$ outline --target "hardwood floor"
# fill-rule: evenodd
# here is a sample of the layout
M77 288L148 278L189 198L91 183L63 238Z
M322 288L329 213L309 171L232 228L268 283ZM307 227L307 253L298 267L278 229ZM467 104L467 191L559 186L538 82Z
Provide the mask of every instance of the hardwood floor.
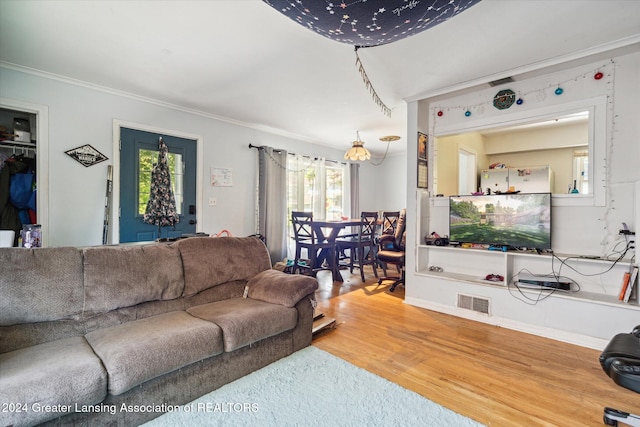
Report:
M392 293L388 292L390 281L379 286L371 271L366 269L368 280L363 284L356 269L352 275L344 270L345 283L333 283L327 271L318 273L319 289L317 293L318 310L336 319L336 328L321 332L313 339L313 345L358 366L416 392L429 399L485 425L498 426L602 426L603 407L608 406L640 415L640 395L616 385L602 370L598 361L599 351L472 321L411 306L403 303L404 287L400 286Z

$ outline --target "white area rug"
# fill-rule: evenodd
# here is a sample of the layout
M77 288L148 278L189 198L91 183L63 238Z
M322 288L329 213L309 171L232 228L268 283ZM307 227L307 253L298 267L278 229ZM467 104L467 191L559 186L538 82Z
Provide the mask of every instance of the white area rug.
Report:
M145 424L145 426L270 426L400 426L404 427L411 426L481 426L481 424L462 416L394 383L366 371L315 347L308 347L253 373L220 388L190 403Z

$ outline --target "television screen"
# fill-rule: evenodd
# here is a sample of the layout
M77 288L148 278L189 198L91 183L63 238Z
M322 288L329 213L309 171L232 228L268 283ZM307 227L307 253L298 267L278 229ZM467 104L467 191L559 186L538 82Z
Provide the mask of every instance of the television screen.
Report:
M482 195L478 196L466 195L450 197L450 213L449 217L450 233L450 240L462 243L470 243L506 246L514 248L522 248L546 250L551 250L551 193L515 193L510 194Z

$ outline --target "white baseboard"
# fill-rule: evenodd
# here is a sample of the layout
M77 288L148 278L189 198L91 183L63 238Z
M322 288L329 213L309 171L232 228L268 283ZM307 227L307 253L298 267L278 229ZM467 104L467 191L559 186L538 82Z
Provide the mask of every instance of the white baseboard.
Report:
M538 326L499 317L480 314L476 312L457 308L406 296L404 302L414 306L479 322L535 335L567 343L602 351L609 341L601 339L556 329Z

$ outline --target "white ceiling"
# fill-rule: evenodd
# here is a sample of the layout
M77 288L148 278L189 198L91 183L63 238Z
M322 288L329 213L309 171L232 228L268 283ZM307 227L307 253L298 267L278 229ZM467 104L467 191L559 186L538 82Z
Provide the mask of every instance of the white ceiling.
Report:
M99 1L0 0L0 60L2 65L37 70L165 102L212 116L347 150L357 130L373 154L383 154L387 144L377 140L384 135L401 135L402 140L392 144L391 153L406 148L406 100L415 100L507 76L514 69L530 70L563 58L572 58L640 40L640 0L484 0L452 19L422 33L391 44L359 50L360 57L377 94L393 110L391 118L386 117L372 99L356 67L354 48L325 38L301 26L259 0Z

